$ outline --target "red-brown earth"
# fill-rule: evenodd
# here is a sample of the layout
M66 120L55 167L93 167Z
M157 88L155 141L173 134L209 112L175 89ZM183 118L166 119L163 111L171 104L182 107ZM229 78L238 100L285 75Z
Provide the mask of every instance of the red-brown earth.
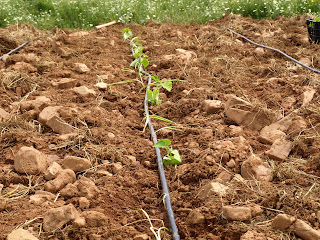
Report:
M279 214L288 214L307 223L316 233L320 223L319 195L320 173L319 168L320 128L319 75L298 65L276 52L266 49L262 50L231 33L221 26L228 27L259 43L279 49L296 59L301 59L314 68L320 69L320 45L309 45L305 20L309 16L299 16L289 19L281 17L275 20L255 20L234 15L230 15L218 20L202 25L182 25L149 23L145 25L115 25L91 31L56 29L50 35L29 25L16 25L0 30L0 51L2 56L27 40L42 36L0 62L0 107L7 112L0 112L1 139L0 182L2 187L0 198L4 205L0 212L0 239L4 239L16 228L21 227L40 239L155 239L142 209L150 216L156 229L164 225L170 228L163 200L162 190L156 163L156 157L148 128L144 129L144 111L143 104L145 88L137 81L116 85L108 85L106 89L98 89L95 85L102 81L108 84L138 78L137 72L128 68L133 59L128 41L122 40L122 29L129 26L134 36L138 36L150 61L148 72L157 75L162 79L175 79L171 93L161 89L162 104L150 107L150 113L173 120L182 131L163 129L157 132L158 138L170 138L174 149L178 149L184 161L178 166L164 166L171 197L173 210L181 239L300 239L309 239L298 233L293 225L284 230L275 229L272 225L274 218ZM84 206L77 193L67 195L69 190L54 192L55 197L37 204L29 199L39 190L44 190L47 182L42 173L31 175L17 172L14 164L17 153L22 146L32 147L47 155L51 162L61 163L65 156L76 156L90 160L91 169L77 173L77 180L85 177L93 181L99 191L93 198L87 197L89 204ZM89 210L100 212L105 216L81 227L70 221L53 231L44 231L43 220L48 211L72 203L80 214ZM267 153L272 143L261 140L261 127L275 122L289 115L291 125L281 132L283 140L289 142L289 156L278 159ZM71 135L60 134L39 119L39 115L45 106L60 106L58 120L73 126ZM259 157L269 171L268 180L245 175L242 165L247 159ZM228 205L245 207L255 206L260 210L245 220L232 220L221 210ZM237 111L242 106L235 106L235 119L229 114L226 107L234 94L250 105L245 109L254 115L249 122L241 121ZM211 182L218 182L228 187L223 195L210 190L207 195L200 194L202 187ZM211 112L205 106L205 100L218 100L223 103ZM95 91L86 95L75 93L74 87L84 86ZM156 119L152 119L156 130L171 125ZM42 95L50 100L42 105L33 100ZM86 64L88 71L80 72L76 63ZM171 234L162 229L162 239L171 239ZM308 91L315 94L307 100L302 94ZM241 174L244 179L238 180L234 175ZM68 82L62 85L61 80Z

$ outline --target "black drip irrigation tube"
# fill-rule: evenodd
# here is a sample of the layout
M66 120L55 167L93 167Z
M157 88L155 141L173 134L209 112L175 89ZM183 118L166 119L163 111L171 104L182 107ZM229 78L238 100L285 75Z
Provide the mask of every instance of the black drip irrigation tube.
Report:
M170 196L168 187L164 171L164 167L163 165L161 153L159 148L155 148L157 159L158 168L164 196L165 207L167 211L167 213L171 227L172 234L173 240L180 240L180 238L175 220L174 215L172 208ZM149 119L149 114L148 101L147 94L145 94L144 104L144 108L146 115L146 120L150 130L153 143L156 144L158 140L153 126L150 117ZM146 89L147 90L149 90L152 79L150 74L140 69L141 72L148 76L148 85ZM134 51L132 48L132 53L134 56Z
M6 55L10 55L16 51L22 48L29 43L33 41L37 40L50 34L52 34L52 32L51 32L47 34L46 35L37 37L33 39L27 41L22 44L9 52L6 54L0 57L0 62Z
M260 47L261 47L278 52L279 53L291 60L304 67L316 73L320 74L320 71L316 69L310 67L302 63L288 55L281 51L277 49L267 46L260 44L257 43L251 40L236 32L229 28L223 26L223 28L224 28L237 35L249 42Z

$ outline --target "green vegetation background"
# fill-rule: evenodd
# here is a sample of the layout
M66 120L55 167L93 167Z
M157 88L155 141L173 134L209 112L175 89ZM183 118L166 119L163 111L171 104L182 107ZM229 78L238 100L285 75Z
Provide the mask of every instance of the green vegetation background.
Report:
M0 27L5 27L11 24L24 23L30 23L42 29L51 29L54 27L75 29L76 28L89 29L93 26L113 20L119 20L126 23L137 23L142 24L150 19L156 22L172 22L180 24L187 23L203 23L220 18L227 13L241 14L245 16L256 18L275 18L280 15L289 16L296 14L311 13L317 16L320 12L320 0L213 0L110 0L0 0Z

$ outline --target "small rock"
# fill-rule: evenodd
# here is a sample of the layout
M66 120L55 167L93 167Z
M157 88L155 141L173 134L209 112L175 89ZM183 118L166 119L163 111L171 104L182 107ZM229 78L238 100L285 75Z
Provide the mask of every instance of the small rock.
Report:
M225 182L227 182L231 180L232 178L232 174L229 173L225 171L222 172L216 177L224 181Z
M10 118L10 114L4 110L5 109L0 108L0 121L7 120Z
M86 198L84 197L80 197L79 200L79 208L82 209L80 210L89 209L90 205L90 201Z
M77 185L78 191L78 195L81 197L85 197L88 199L92 199L96 197L97 197L100 192L99 190L93 181L85 177L83 177L81 178L75 182L76 187Z
M73 132L74 130L74 128L70 125L63 121L63 120L56 116L51 117L46 123L46 125L50 127L54 132L61 134L69 134Z
M176 49L177 53L178 53L178 57L182 60L187 61L191 60L192 58L197 56L195 52L186 50L184 49Z
M254 51L254 53L255 53L260 56L261 56L265 54L265 50L261 47L257 47Z
M37 72L37 68L36 68L32 65L29 63L22 62L18 62L16 63L9 68L18 72L22 72L29 73Z
M228 162L225 164L230 168L234 168L236 165L236 163L233 159Z
M60 81L56 82L55 81L52 85L57 87L59 89L67 89L75 87L77 85L77 81L76 79L68 78L62 78Z
M241 236L240 240L269 240L263 233L259 233L255 231L251 230L248 231L244 234Z
M46 180L51 180L57 177L57 175L64 169L61 166L61 165L54 161L54 162L51 163L51 164L44 173L44 176Z
M150 237L146 234L140 234L135 236L134 236L133 240L148 240L149 238Z
M44 96L38 96L33 100L25 101L20 103L20 108L23 112L26 111L34 110L34 109L38 111L42 111L44 108L48 106L48 105L51 101L52 100Z
M303 221L299 219L297 219L294 223L294 230L295 234L304 240L319 240L320 238L320 231L318 230L313 229L310 225Z
M219 196L225 196L226 192L226 191L230 188L218 182L211 182L203 187L199 192L198 197L203 198L205 198L213 194L215 194Z
M316 93L316 90L312 88L308 88L305 92L303 92L301 96L302 100L302 106L305 106L311 102L313 98L315 93Z
M240 126L231 125L229 126L230 132L230 136L232 137L236 137L240 135L243 131L243 128Z
M225 111L226 116L231 120L235 122L239 125L242 125L250 128L254 130L259 130L265 126L269 125L273 122L274 118L274 114L269 111L255 107L250 103L239 98L233 95L230 95L228 100L226 104Z
M230 220L243 221L247 221L251 219L252 217L251 210L249 207L233 206L223 206L222 209L223 216Z
M66 169L71 169L75 172L82 172L90 168L91 167L91 163L89 159L73 156L66 156L63 160L61 164Z
M296 99L293 97L290 96L285 98L282 100L282 107L285 109L291 109L294 105L296 103Z
M111 168L111 172L114 174L118 173L121 169L122 170L123 167L121 163L119 162L115 162L117 163L112 163L108 166Z
M58 111L61 107L59 106L47 106L49 107L45 107L40 113L38 118L39 122L45 125L51 118L55 116L59 117L60 115Z
M102 213L95 211L84 211L81 216L85 218L88 227L98 227L103 226L107 224L108 218Z
M16 154L15 156L14 163L14 167L17 172L22 173L33 175L39 174L42 173L48 168L49 164L49 160L46 155L43 154L39 151L31 147L22 146Z
M272 144L278 139L284 139L286 138L286 134L283 132L279 130L273 130L269 131L269 129L263 130L265 129L264 127L261 131L260 136L259 134L258 140L262 143L268 144Z
M81 87L77 87L73 88L73 91L77 94L84 97L87 97L96 95L96 93L93 89L89 89L85 86L79 86Z
M42 204L47 201L53 201L56 197L53 193L45 191L43 191L39 190L35 192L35 194L30 196L30 198L29 202L33 204L39 205Z
M86 221L84 217L77 217L77 218L73 220L73 226L80 228L85 227L86 225Z
M190 225L194 225L203 224L206 222L206 219L199 209L195 209L191 211L187 217L186 222L186 224Z
M110 132L108 132L107 135L109 139L114 139L116 137L114 133Z
M69 36L76 37L83 37L89 35L89 32L85 31L76 31L78 32L74 32L69 35Z
M221 101L217 100L205 100L203 104L203 108L206 113L210 114L215 113L223 109L223 106Z
M78 194L78 189L76 185L72 183L68 183L65 187L60 190L60 195L65 198L72 198L77 196Z
M95 84L96 87L101 90L106 90L108 88L108 84L107 84L103 82L97 82L99 83Z
M295 217L285 214L279 214L273 219L272 224L272 226L274 229L285 230L291 226L296 219Z
M0 212L4 210L6 207L7 202L6 201L4 198L0 198Z
M76 176L74 172L70 169L63 169L65 170L61 171L55 179L48 182L44 184L44 186L45 190L50 192L55 193L62 189L63 188L69 183L74 183L76 180Z
M246 179L251 179L253 178L259 181L272 181L273 177L271 168L270 167L267 163L262 161L259 157L255 156L250 156L247 160L242 163L241 170L241 176Z
M310 59L308 58L302 58L298 61L308 66L311 66L312 63Z
M294 117L290 126L287 131L289 135L290 134L298 134L302 131L308 128L308 124L302 117L298 116Z
M256 204L253 204L248 206L251 210L251 213L252 217L255 217L262 214L263 213L263 209L261 208L262 207Z
M8 233L7 240L38 240L38 238L33 235L27 230L21 229L23 228L19 228L15 230L13 230L9 235Z
M292 142L288 141L285 139L277 139L272 145L270 150L268 151L266 151L267 156L271 159L279 161L283 161L284 160L288 157L293 146Z
M223 164L226 164L229 160L230 158L230 154L226 152L226 154L225 152L222 156L222 160L221 158Z
M90 70L85 64L81 63L75 63L75 71L81 74L84 73L86 73L90 71Z
M77 218L80 215L72 204L70 204L57 208L53 208L46 212L43 219L43 227L44 231L49 232L59 229L57 228L61 228L66 224Z

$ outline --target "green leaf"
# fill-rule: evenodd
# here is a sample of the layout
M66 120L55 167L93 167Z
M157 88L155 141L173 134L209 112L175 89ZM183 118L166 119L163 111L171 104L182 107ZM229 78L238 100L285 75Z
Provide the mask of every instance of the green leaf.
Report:
M152 101L153 99L153 93L149 88L146 92L148 101Z
M135 59L130 65L132 67L137 67L135 66L139 63L139 59Z
M170 92L172 89L172 81L171 80L167 80L165 81L161 81L161 86L166 89L166 90Z
M320 17L317 17L317 18L312 21L314 21L316 22L320 21Z
M151 80L152 78L155 82L159 83L160 81L159 77L156 75L152 76L151 75Z
M149 61L145 58L143 58L142 57L141 62L145 68L149 65Z
M170 120L163 117L161 117L157 115L149 115L149 118L153 118L159 120L164 121L171 124L174 122Z
M154 146L154 147L159 148L163 148L169 146L171 143L172 142L168 139L162 139L158 140L158 141Z
M181 156L180 156L178 151L176 150L170 150L171 156L168 152L168 155L163 158L163 164L166 165L177 165L181 164L182 160Z

